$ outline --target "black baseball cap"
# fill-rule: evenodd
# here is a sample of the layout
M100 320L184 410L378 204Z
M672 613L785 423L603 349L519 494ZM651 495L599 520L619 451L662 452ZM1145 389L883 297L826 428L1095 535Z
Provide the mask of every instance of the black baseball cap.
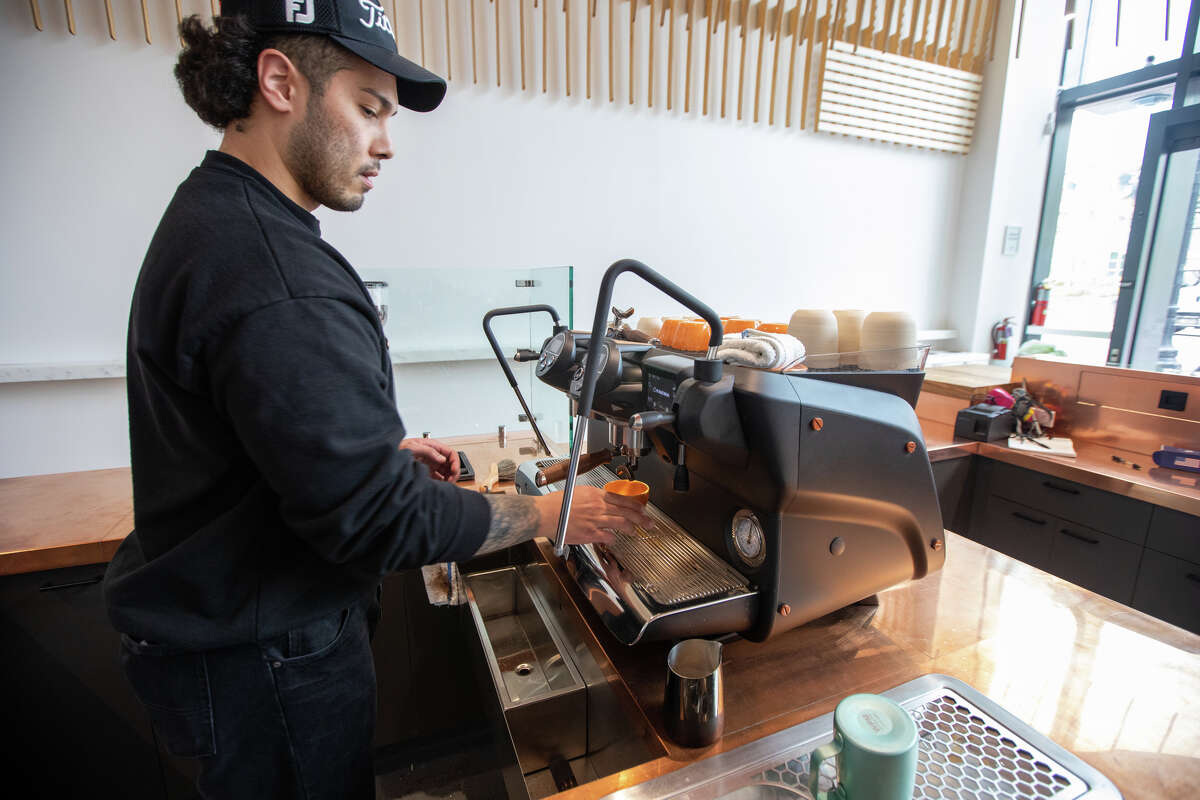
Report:
M326 35L364 60L396 77L399 104L418 112L431 111L439 105L447 90L445 80L399 55L391 22L379 0L221 0L221 16L243 15L258 32L305 33Z

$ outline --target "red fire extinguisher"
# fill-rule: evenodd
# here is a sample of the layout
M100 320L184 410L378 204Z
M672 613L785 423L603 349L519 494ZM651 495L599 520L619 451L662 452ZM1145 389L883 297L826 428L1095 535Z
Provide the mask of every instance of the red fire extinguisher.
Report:
M1050 288L1043 282L1038 284L1036 292L1036 296L1032 312L1030 318L1030 324L1036 326L1041 326L1045 325Z
M1005 317L1003 320L995 324L992 329L991 334L993 345L992 360L1002 361L1006 360L1008 340L1013 336L1012 317Z

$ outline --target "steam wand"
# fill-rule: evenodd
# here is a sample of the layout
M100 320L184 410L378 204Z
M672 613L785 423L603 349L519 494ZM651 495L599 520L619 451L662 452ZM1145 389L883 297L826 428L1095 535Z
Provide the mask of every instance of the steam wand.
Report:
M637 260L623 259L609 266L602 279L591 329L592 334L588 352L597 352L603 337L598 334L606 330L606 310L610 307L614 283L617 277L624 272L632 272L702 317L710 325L710 339L705 359L696 359L693 374L697 380L713 383L721 379L722 364L716 353L723 336L723 326L717 314L709 307L660 274ZM566 535L577 472L588 419L592 411L596 384L602 369L600 358L588 358L584 367L584 376L577 404L575 432L563 493L563 499L555 541L555 554L561 557L566 553Z
M496 356L505 375L528 419L541 448L548 455L553 455L536 422L535 416L529 407L490 327L491 320L496 317L544 311L550 315L553 321L553 333L556 334L566 330L566 326L562 325L555 309L547 304L531 305L499 308L488 311L483 318L483 329L491 347ZM516 361L534 360L538 353L523 349L518 351Z

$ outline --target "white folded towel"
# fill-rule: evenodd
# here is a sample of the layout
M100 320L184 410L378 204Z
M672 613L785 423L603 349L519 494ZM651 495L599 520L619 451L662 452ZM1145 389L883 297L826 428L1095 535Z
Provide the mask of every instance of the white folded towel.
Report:
M795 337L788 334L770 333L749 329L725 337L717 350L718 357L727 362L768 369L779 369L789 367L803 360L805 356L805 346Z

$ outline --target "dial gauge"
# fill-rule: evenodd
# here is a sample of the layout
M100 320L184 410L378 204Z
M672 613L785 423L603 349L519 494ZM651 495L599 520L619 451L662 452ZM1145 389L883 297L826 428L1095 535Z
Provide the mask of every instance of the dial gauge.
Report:
M766 554L766 546L764 530L760 522L754 513L747 509L741 509L734 515L729 532L732 550L743 563L749 567L756 568L764 562Z

